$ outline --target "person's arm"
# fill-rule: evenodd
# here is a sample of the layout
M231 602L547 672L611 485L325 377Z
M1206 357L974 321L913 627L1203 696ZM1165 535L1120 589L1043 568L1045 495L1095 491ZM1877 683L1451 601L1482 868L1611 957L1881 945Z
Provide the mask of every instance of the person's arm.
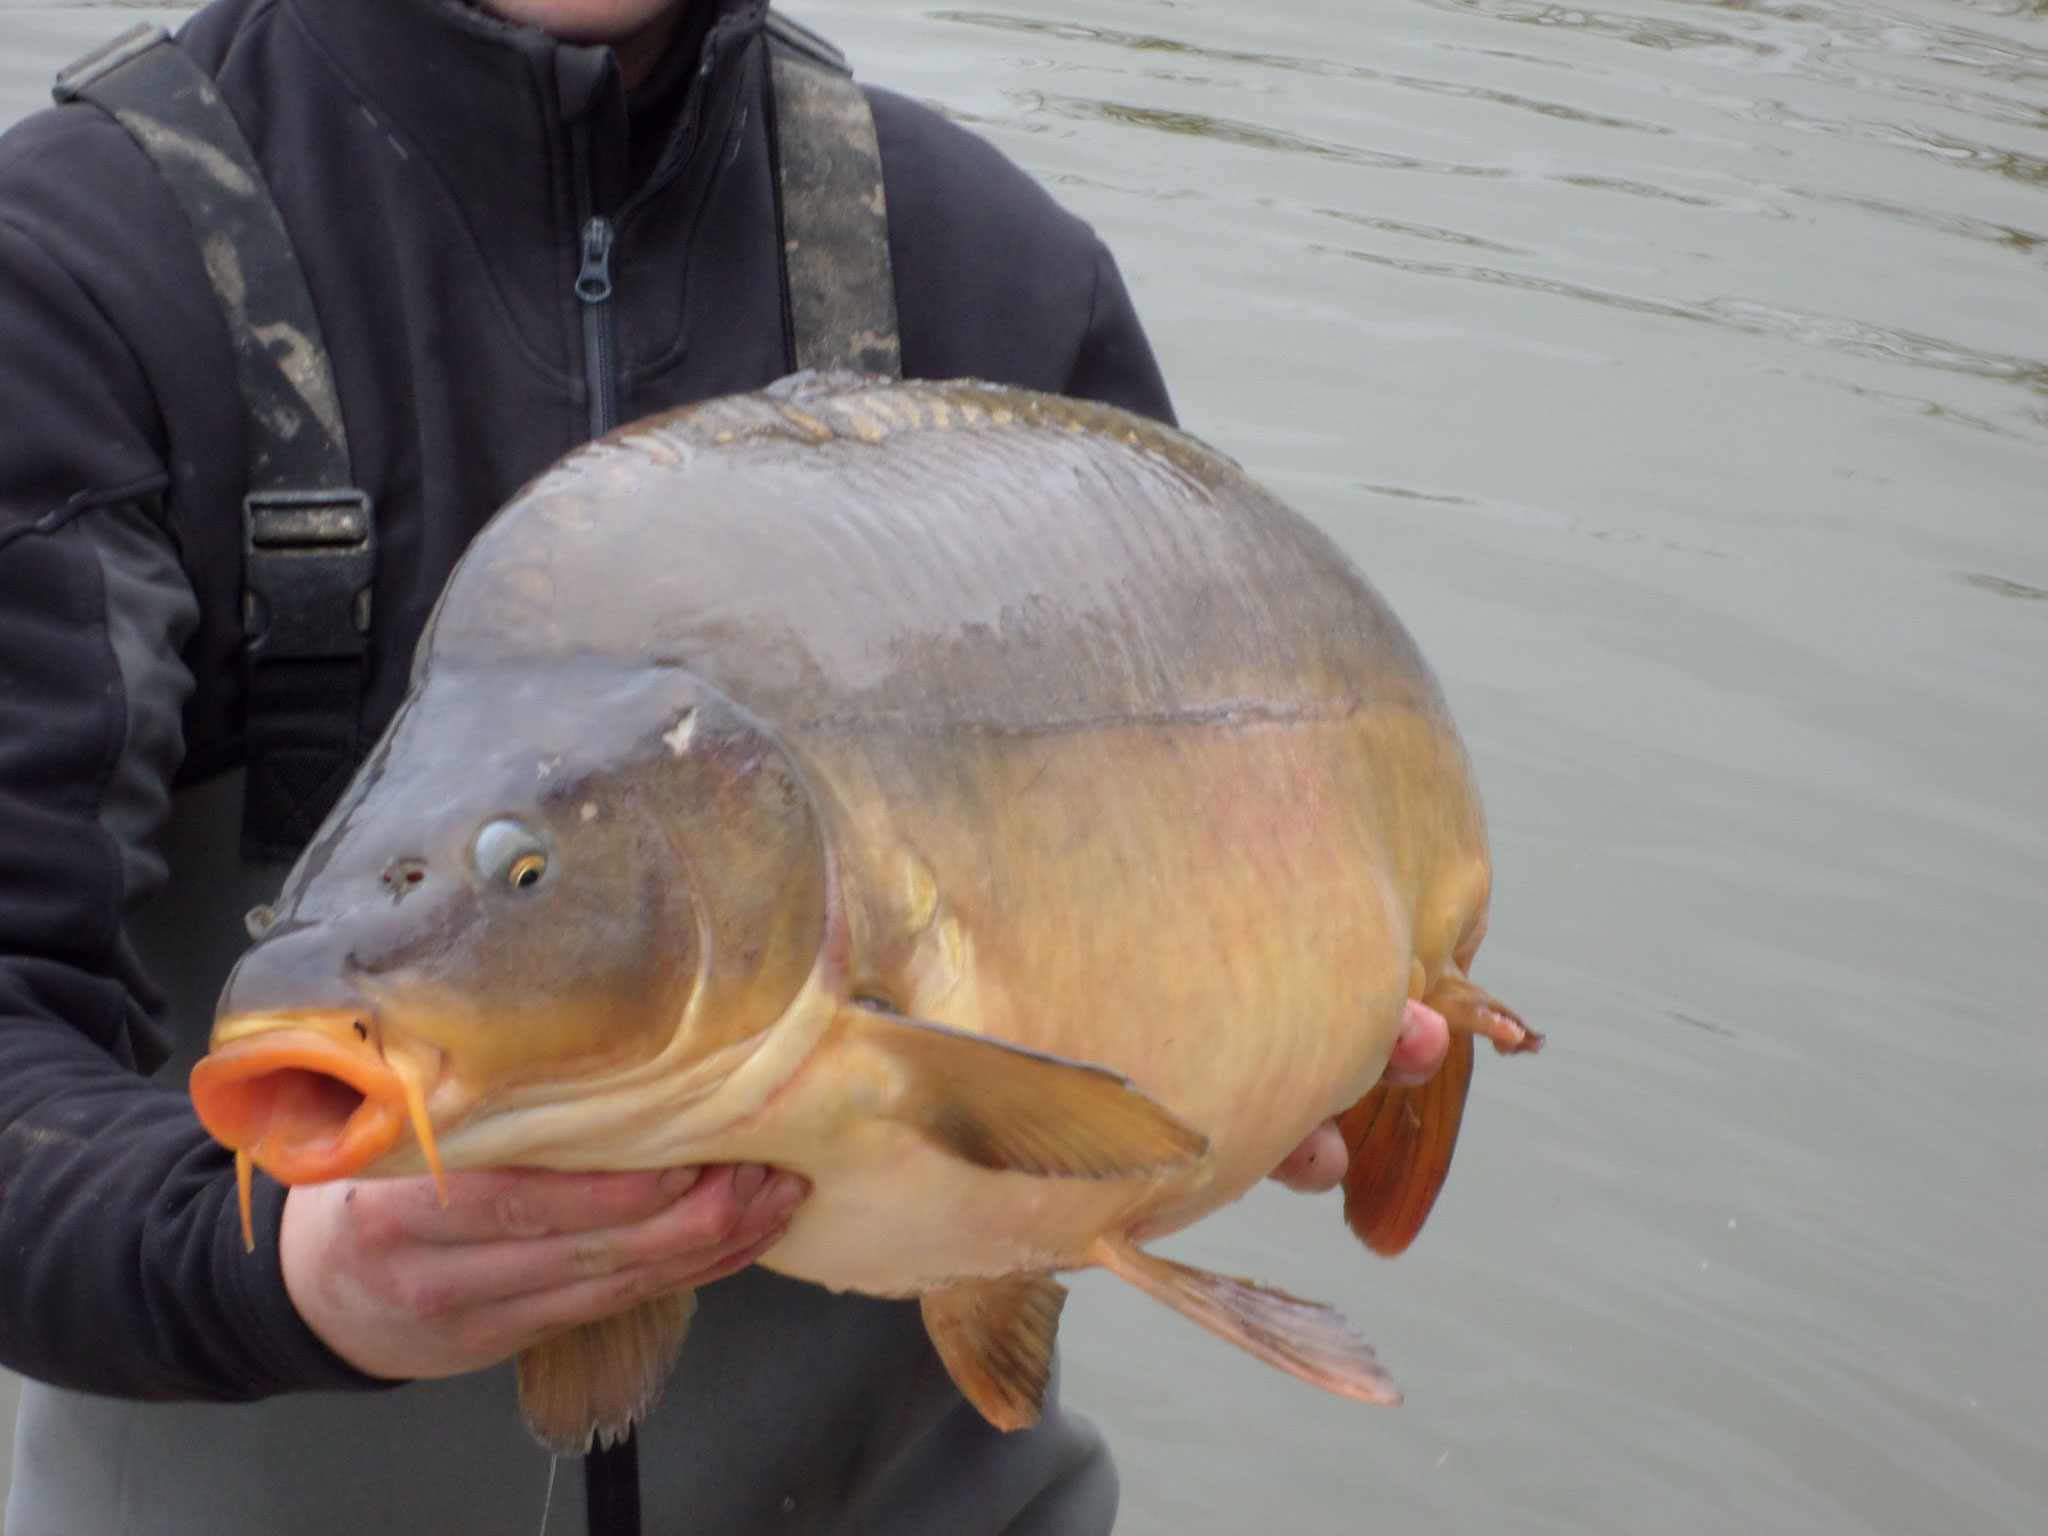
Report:
M1110 250L1098 241L1095 280L1092 290L1088 324L1078 343L1062 394L1115 404L1172 425L1177 423L1165 382Z
M887 198L890 246L906 377L933 379L967 377L1104 401L1173 424L1174 416L1166 387L1113 258L1089 225L1065 210L988 142L897 94L870 88Z
M121 938L120 912L162 885L163 864L148 851L180 752L179 707L192 683L178 651L197 614L171 539L147 503L119 502L12 520L0 535L0 1026L0 1359L31 1376L121 1396L246 1398L283 1390L371 1385L372 1378L444 1374L491 1364L547 1332L600 1316L651 1290L701 1284L744 1265L778 1235L802 1189L757 1169L634 1175L457 1174L445 1211L422 1180L286 1192L260 1181L255 1250L243 1251L230 1157L204 1134L184 1097L142 1080L136 1069L156 1053L140 978Z
M446 1374L491 1364L546 1333L603 1315L651 1291L701 1284L744 1265L779 1234L802 1188L759 1169L635 1175L456 1174L446 1210L422 1180L284 1192L265 1179L258 1184L256 1248L243 1251L230 1157L205 1135L185 1098L141 1079L135 1069L155 1053L140 977L122 942L120 913L162 885L164 866L149 850L180 752L179 706L192 687L180 650L197 608L169 536L148 504L119 502L13 521L0 537L0 1040L0 1360L46 1381L119 1396L243 1398L292 1389L365 1386L374 1378Z
M134 1396L245 1397L292 1384L347 1385L358 1379L305 1330L285 1299L274 1250L242 1254L230 1167L181 1099L137 1075L159 1051L142 981L122 939L121 910L161 881L162 869L129 834L161 815L179 746L178 708L191 683L176 654L195 607L161 526L146 502L116 500L36 506L17 472L8 491L0 547L0 1361L61 1385ZM53 305L24 315L21 289L36 273L17 249L0 340L44 323L84 323ZM266 1191L264 1219L274 1225L280 1200ZM0 457L18 467L26 454L7 442Z
M230 1169L181 1098L140 1076L163 1058L149 991L122 937L122 910L160 884L164 867L144 850L164 812L183 737L178 714L193 682L182 657L198 611L161 507L174 488L159 393L181 381L155 379L129 338L146 317L167 349L199 368L229 359L195 250L180 260L181 216L123 130L93 110L42 113L0 138L0 1362L57 1384L128 1396L245 1398L289 1384L336 1387L362 1380L297 1321L273 1251L242 1254ZM265 1191L260 1215L274 1234L282 1196ZM231 430L218 451L240 452Z
M171 448L169 417L207 454L239 453L238 402L220 320L179 215L121 129L84 108L44 115L0 140L0 1363L56 1384L124 1397L237 1399L489 1364L528 1341L518 1331L596 1317L621 1287L696 1280L734 1268L780 1232L788 1198L731 1169L663 1187L661 1175L526 1175L513 1199L499 1174L457 1174L447 1213L402 1183L307 1192L292 1204L339 1219L295 1221L298 1280L280 1248L288 1196L266 1178L256 1185L256 1250L244 1252L230 1157L205 1135L185 1098L142 1077L164 1057L150 990L123 936L123 913L162 885L165 867L150 851L185 744L179 713L195 682L187 657L207 654L186 544L162 504L207 482L204 463ZM375 1332L405 1325L440 1344L399 1359L356 1348L368 1300Z
M706 1284L742 1269L778 1240L807 1189L799 1177L749 1164L685 1167L646 1173L561 1174L529 1169L469 1170L450 1174L445 1205L429 1179L350 1181L293 1188L285 1203L279 1245L285 1284L300 1315L336 1354L378 1377L448 1376L486 1367L568 1328L613 1315L655 1296Z

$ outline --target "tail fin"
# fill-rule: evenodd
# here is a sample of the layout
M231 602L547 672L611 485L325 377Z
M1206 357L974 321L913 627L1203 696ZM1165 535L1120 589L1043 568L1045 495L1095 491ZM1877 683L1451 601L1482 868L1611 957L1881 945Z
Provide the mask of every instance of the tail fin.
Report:
M1538 1050L1544 1041L1492 995L1453 972L1441 978L1426 1000L1451 1026L1449 1049L1442 1067L1425 1083L1412 1087L1377 1086L1337 1120L1350 1156L1344 1181L1346 1220L1356 1235L1374 1251L1389 1256L1402 1252L1422 1229L1447 1176L1472 1075L1475 1035L1485 1035L1502 1055Z
M1390 1257L1403 1251L1421 1230L1447 1175L1472 1074L1474 1052L1470 1034L1454 1031L1443 1066L1425 1083L1412 1087L1376 1086L1337 1120L1350 1156L1344 1181L1346 1221L1359 1239L1376 1252Z

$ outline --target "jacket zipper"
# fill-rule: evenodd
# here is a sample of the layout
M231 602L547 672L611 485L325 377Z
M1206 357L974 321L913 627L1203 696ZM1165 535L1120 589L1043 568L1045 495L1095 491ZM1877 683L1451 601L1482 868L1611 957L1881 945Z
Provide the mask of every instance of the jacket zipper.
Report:
M614 429L618 424L618 361L612 261L616 231L608 218L593 213L582 226L581 263L574 289L582 308L585 371L589 403L590 437L597 438Z
M577 209L583 216L580 238L581 260L573 291L581 306L590 437L594 439L614 430L619 424L619 371L613 268L616 227L611 219L595 211L592 156L587 119L571 126L571 152ZM706 96L722 44L718 29L714 27L698 70L699 79L691 100L690 140L696 141L706 109ZM628 207L650 194L652 182L628 197Z

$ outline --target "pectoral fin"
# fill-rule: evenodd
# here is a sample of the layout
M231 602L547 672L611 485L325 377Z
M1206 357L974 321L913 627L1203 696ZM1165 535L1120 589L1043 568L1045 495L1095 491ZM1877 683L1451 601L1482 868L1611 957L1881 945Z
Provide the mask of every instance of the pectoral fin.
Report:
M1424 1001L1444 1017L1452 1032L1444 1064L1427 1082L1411 1087L1377 1086L1337 1119L1350 1155L1344 1180L1346 1220L1356 1235L1374 1251L1390 1256L1403 1252L1420 1232L1447 1177L1473 1072L1474 1036L1486 1036L1501 1054L1537 1051L1544 1038L1526 1027L1512 1009L1454 972L1441 977Z
M880 1113L910 1125L936 1146L976 1166L1043 1176L1099 1179L1151 1174L1184 1166L1206 1153L1207 1139L1113 1072L1028 1050L959 1030L891 1015L860 1005L846 1005L838 1014L843 1043L872 1070Z
M1023 1275L961 1284L921 1297L922 1317L938 1354L959 1389L991 1425L1007 1432L1037 1423L1049 1381L1058 1320L1067 1294L1064 1286L1047 1275Z
M585 1454L594 1442L606 1446L617 1445L657 1399L684 1342L695 1307L695 1291L685 1290L659 1297L625 1313L574 1328L521 1352L517 1360L519 1400L530 1429L545 1446L559 1454Z
M1120 1238L1104 1236L1090 1246L1089 1259L1253 1355L1313 1385L1366 1402L1390 1406L1400 1403L1401 1395L1380 1366L1372 1349L1336 1310L1251 1281L1223 1276L1147 1254Z

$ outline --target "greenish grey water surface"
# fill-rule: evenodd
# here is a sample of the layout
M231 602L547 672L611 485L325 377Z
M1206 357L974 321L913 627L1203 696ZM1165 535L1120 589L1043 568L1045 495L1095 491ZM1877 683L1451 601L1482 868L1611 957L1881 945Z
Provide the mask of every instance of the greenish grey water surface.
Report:
M1498 866L1493 925L1477 974L1552 1037L1542 1057L1481 1064L1453 1177L1427 1232L1399 1261L1373 1259L1345 1234L1334 1203L1268 1189L1168 1244L1174 1254L1336 1302L1374 1339L1409 1399L1390 1413L1325 1397L1265 1369L1102 1276L1082 1277L1066 1316L1067 1395L1106 1425L1123 1465L1130 1536L1252 1532L2038 1532L2048 1527L2048 1053L2048 512L2048 7L2030 0L1307 0L1254 6L1223 0L793 0L861 69L990 136L1102 230L1119 254L1190 426L1336 534L1402 613L1442 675L1488 796ZM58 63L156 9L0 2L0 117L32 109Z

